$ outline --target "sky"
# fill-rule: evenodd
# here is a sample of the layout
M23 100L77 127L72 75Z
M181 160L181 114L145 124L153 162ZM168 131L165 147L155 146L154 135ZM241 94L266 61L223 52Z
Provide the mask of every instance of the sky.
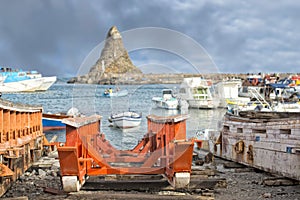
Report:
M199 44L212 60L219 73L291 72L295 73L300 71L300 28L299 24L300 14L300 1L288 0L277 1L267 0L254 0L250 1L236 0L193 0L187 1L177 0L47 0L0 0L0 66L8 66L25 69L36 69L44 75L56 75L62 77L76 76L84 60L95 47L104 41L108 31L114 24L123 35L133 30L151 27L155 27L181 34ZM162 56L161 51L154 51L148 48L128 51L133 63L141 68L155 62L158 66L163 65L169 67L179 65L183 66L186 61L173 55ZM124 41L125 47L133 41ZM158 41L166 39L157 36Z

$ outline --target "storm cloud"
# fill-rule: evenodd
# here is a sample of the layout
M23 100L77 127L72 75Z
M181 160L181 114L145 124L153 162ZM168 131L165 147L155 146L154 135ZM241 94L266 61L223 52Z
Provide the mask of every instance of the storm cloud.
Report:
M9 66L26 69L35 69L46 75L71 76L75 75L84 59L94 47L103 41L110 27L116 25L120 32L146 27L160 27L176 31L186 35L194 40L202 46L214 61L220 72L244 73L253 72L299 72L300 60L300 29L298 25L300 17L300 3L292 0L278 1L240 1L236 0L223 1L219 0L213 1L205 1L193 0L189 1L143 0L126 0L122 1L114 0L101 1L91 0L87 1L75 0L60 1L56 0L0 0L0 66ZM137 53L131 55L133 63L138 66L147 65L143 59L147 60L147 50L139 54ZM163 61L153 61L153 59L161 59L161 57L150 52L151 61L159 64Z

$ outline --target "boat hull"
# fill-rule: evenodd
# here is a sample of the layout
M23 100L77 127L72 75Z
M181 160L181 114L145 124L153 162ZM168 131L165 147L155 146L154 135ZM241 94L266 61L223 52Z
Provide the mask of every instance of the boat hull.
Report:
M271 113L269 112L266 118L265 113L260 117L257 112L255 118L251 119L243 117L226 114L223 122L223 126L220 137L214 137L219 138L216 143L222 143L220 145L215 146L215 154L224 158L243 164L293 179L300 180L300 113L295 113L291 117L287 117L290 113L286 115L276 113L274 111L275 117L270 117Z
M187 100L188 103L190 108L206 109L212 109L217 107L214 105L212 100L203 100L205 101L199 100Z
M42 83L36 90L39 91L45 91L47 90L56 82L57 78L56 76L51 76L53 77L43 77L38 79L40 79Z
M2 83L0 85L0 92L10 93L19 92L31 92L35 91L42 85L42 81L41 81L37 79L30 79L21 81L16 82Z
M126 112L122 112L117 114L111 115L110 119L109 117L109 122L113 123L114 126L120 128L131 128L136 127L140 125L142 119L142 115L133 111L130 111Z
M56 130L65 129L65 127L66 127L64 123L62 123L62 120L66 118L67 118L71 117L67 115L55 114L49 114L43 113L42 122L43 126L43 130L45 131L52 130Z
M153 96L152 101L156 107L165 109L170 110L177 110L178 108L179 103L177 99L169 100L165 100L162 98L158 97L154 97Z
M138 118L134 119L136 118L124 117L119 117L121 118L113 119L112 121L114 125L115 126L121 128L131 128L139 126L141 122L141 118Z

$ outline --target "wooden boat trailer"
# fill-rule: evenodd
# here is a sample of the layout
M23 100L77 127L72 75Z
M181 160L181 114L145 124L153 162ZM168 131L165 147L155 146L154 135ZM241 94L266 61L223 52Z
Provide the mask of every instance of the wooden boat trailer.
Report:
M186 139L186 123L187 115L179 115L168 117L160 117L152 115L147 116L148 129L147 133L137 145L132 150L119 150L114 148L106 139L104 133L100 132L101 117L97 115L79 118L71 118L63 120L66 125L66 141L65 146L58 147L58 151L62 178L63 189L68 192L73 191L79 191L88 176L93 176L115 174L142 174L144 175L163 174L175 188L181 188L185 187L189 184L192 160L194 141Z
M6 192L13 182L31 166L33 162L37 161L42 155L43 149L44 135L42 131L42 107L19 104L14 103L1 99L0 100L0 197Z

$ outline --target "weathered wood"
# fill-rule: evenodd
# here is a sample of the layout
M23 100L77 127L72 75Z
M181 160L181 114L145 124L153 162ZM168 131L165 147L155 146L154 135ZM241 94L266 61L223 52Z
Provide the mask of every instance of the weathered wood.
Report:
M300 180L300 162L299 164L300 156L300 136L300 114L298 113L296 118L296 113L281 113L283 114L275 113L275 118L268 118L274 114L270 113L254 113L261 116L259 118L251 119L243 117L230 115L226 114L223 123L223 128L220 133L222 137L222 143L215 148L215 154L224 158L246 165L283 176L298 180ZM288 117L286 118L278 118L278 116L283 117Z
M286 186L299 185L300 183L300 182L295 180L284 178L280 177L282 178L267 178L263 180L263 185L270 186Z
M193 168L191 175L201 175L214 176L216 173L216 171L211 169L198 170L194 169Z
M0 198L3 200L28 200L28 197L26 196L22 196L20 197L5 198Z
M245 168L245 165L240 164L235 162L227 162L223 164L224 166L224 168Z
M81 189L84 190L104 190L127 191L137 191L142 192L149 191L153 192L158 191L176 191L176 189L170 185L166 179L156 180L111 180L105 180L101 179L99 180L94 179L86 181L86 182ZM227 182L225 178L205 178L204 180L202 176L192 176L190 182L188 189L184 189L188 191L193 191L201 189L213 189L217 187L223 188L227 186Z
M44 187L44 192L56 195L61 195L68 194L64 191L59 189L46 187L45 189Z

